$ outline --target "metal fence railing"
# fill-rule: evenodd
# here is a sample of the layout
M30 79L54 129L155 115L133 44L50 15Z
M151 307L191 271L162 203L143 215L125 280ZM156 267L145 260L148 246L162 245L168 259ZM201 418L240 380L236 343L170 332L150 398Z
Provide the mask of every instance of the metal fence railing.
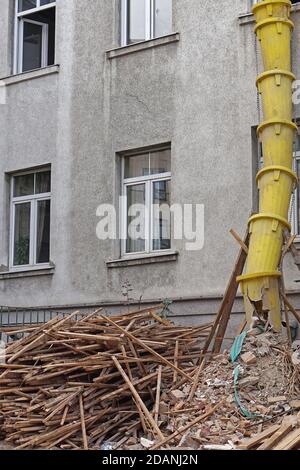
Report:
M15 329L21 330L29 326L41 325L46 323L55 317L63 318L71 313L67 311L64 312L52 310L42 309L37 310L33 308L0 307L0 340L10 342L21 338L27 333L25 332L13 333ZM78 313L73 319L78 319L82 318L84 314Z

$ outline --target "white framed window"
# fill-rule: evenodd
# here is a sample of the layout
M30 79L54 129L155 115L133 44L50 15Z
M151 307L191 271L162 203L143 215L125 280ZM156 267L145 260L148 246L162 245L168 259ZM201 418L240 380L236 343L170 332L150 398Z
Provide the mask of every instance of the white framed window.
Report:
M15 42L14 73L20 73L45 67L49 65L53 65L55 61L55 8L56 4L55 0L15 0Z
M171 216L170 212L171 198L171 152L170 148L163 148L158 150L126 156L122 157L122 184L123 206L121 209L121 222L123 234L122 239L122 255L140 255L166 251L171 250Z
M121 45L123 46L151 39L169 34L172 32L172 8L173 0L121 0Z
M292 231L294 235L297 235L297 237L300 237L300 137L297 133L296 140L294 146L294 157L293 161L294 169L299 179L299 181L295 191L292 197L290 212L290 216L292 225Z
M14 270L44 266L48 266L50 261L50 223L51 201L51 172L49 168L43 168L35 171L20 173L12 176L11 183L11 219L10 242L10 268Z

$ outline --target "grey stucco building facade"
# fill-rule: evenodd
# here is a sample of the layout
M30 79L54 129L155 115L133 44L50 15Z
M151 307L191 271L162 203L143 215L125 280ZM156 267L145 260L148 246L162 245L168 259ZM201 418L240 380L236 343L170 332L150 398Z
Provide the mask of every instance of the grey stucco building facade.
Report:
M42 61L35 69L23 70L26 57L18 23L24 21L22 35L30 23L42 42L43 21L35 19L34 4L31 18L19 12L14 0L0 0L0 259L0 306L41 308L45 307L81 309L101 305L112 310L124 306L124 284L134 304L151 303L165 299L173 300L172 313L191 322L216 313L234 264L239 247L229 234L231 227L243 236L250 213L257 201L255 177L259 163L259 146L254 135L259 118L255 81L260 68L260 59L254 35L254 19L250 12L251 2L247 0L172 0L166 28L156 35L152 24L147 32L147 14L143 41L131 40L125 30L131 18L124 18L124 2L117 0L59 0L39 3L42 12L55 9L55 26L47 19L48 42L55 32L51 51L48 43L48 62ZM171 204L200 204L204 206L204 247L195 251L186 250L186 240L175 239L171 229L171 241L163 250L151 249L123 256L120 240L101 240L96 236L97 208L102 204L112 204L119 215L119 197L122 193L122 160L135 155L154 154L162 151L169 151L168 183ZM35 241L30 239L31 256L14 266L16 210L12 208L28 196L32 205L28 229ZM21 201L11 188L15 177L51 171L51 187L36 194L38 183ZM46 238L40 264L34 253L39 236L29 224L39 223L39 194L43 194L42 201L51 201L51 213L46 203L49 245ZM285 265L286 286L296 306L300 306L298 285L299 271L288 254ZM296 53L300 39L300 2L294 2L292 17L295 23L293 65L296 76L300 77L300 56ZM298 196L296 192L292 209L294 230L298 233ZM243 312L242 299L238 296L234 309L235 315ZM19 65L20 53L19 47L23 47L23 62ZM295 107L295 118L300 118L300 110Z

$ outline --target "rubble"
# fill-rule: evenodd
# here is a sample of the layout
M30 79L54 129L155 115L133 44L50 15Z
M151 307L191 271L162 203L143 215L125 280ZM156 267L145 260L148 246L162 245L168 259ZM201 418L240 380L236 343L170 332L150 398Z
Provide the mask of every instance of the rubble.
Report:
M140 442L142 446L143 447L147 449L149 449L154 445L154 441L149 441L151 440L142 437L140 440Z
M300 400L293 400L289 402L289 406L295 410L300 410Z
M238 361L240 369L240 378L238 384L238 391L241 402L252 414L252 418L245 417L235 400L233 378L233 374L236 364L231 364L228 350L212 358L201 374L196 392L192 402L185 402L185 409L189 406L191 410L196 410L199 403L203 411L222 403L210 417L189 428L185 443L194 441L198 443L197 450L231 450L256 449L264 445L270 448L281 445L281 441L293 435L285 445L292 449L298 446L297 431L300 436L300 415L297 411L300 381L300 370L297 375L291 360L291 351L284 336L268 331L255 336L248 336L245 341L241 355ZM186 421L192 420L194 413L186 416L187 411L182 408L182 414L175 413L174 405L169 403L169 416L173 416L173 420L168 420L168 426L160 428L172 432L187 426ZM189 396L190 383L183 388L187 401ZM245 354L247 359L251 357L250 364L244 364ZM263 355L258 352L264 345L266 348ZM293 422L286 427L286 418ZM279 434L274 434L280 430ZM190 445L190 449L195 447Z
M275 404L281 402L286 402L287 400L286 396L280 396L278 397L268 397L268 403L271 404Z
M241 360L247 365L251 365L256 364L257 360L255 355L251 352L246 352L241 356Z
M300 444L300 405L299 401L300 383L300 367L292 361L293 353L284 336L269 331L246 337L240 356L235 364L231 363L229 350L216 354L208 353L204 364L200 340L206 339L211 329L211 324L196 328L179 327L158 316L154 309L109 318L96 314L79 321L68 318L64 320L55 319L42 327L37 328L28 336L7 347L7 363L0 367L0 426L8 444L20 449L42 448L53 449L87 449L148 450L174 448L196 450L222 450L272 448L297 448ZM239 379L235 390L233 374L238 364ZM266 346L263 356L259 351Z
M298 350L296 351L292 354L292 361L293 365L298 366L300 365L300 351Z

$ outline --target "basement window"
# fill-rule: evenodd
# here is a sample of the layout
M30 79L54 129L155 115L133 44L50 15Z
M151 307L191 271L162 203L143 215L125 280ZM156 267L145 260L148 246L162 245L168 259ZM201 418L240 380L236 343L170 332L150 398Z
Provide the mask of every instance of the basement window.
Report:
M152 39L170 34L172 31L172 0L121 0L121 45L124 46Z
M50 256L50 215L51 193L51 174L50 169L46 168L27 173L18 173L12 177L11 188L11 231L10 242L11 246L10 251L10 267L14 269L49 266Z
M122 158L123 188L122 227L124 233L122 251L122 255L137 255L148 254L166 251L171 249L171 215L170 210L171 188L171 149L162 149L154 151L126 156Z
M41 68L55 64L55 0L16 0L15 40L15 50L14 73L20 73Z

